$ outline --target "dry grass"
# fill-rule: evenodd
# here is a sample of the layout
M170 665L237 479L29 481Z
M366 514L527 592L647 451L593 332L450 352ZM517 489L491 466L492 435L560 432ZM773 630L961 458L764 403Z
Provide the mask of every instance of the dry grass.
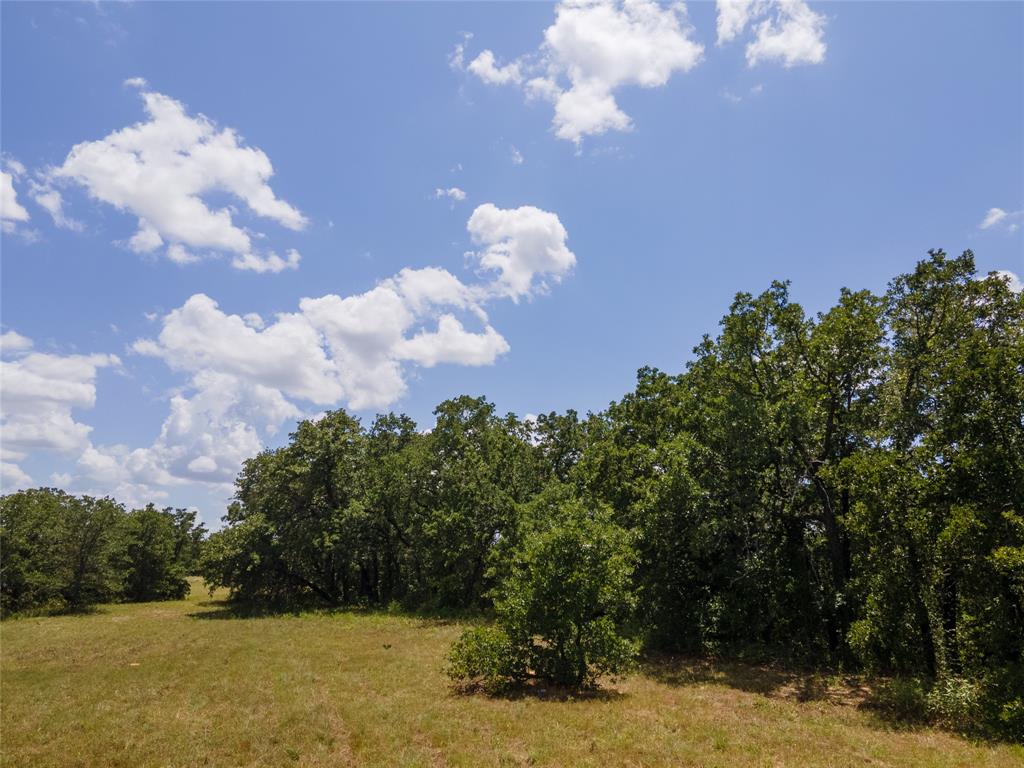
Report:
M665 659L649 665L646 673L608 687L602 694L569 700L546 691L499 699L453 694L441 670L444 653L461 628L457 624L345 612L240 619L197 589L188 601L106 607L91 615L19 619L2 624L2 710L0 751L4 766L430 766L434 765L769 766L1021 766L1024 749L1007 745L974 744L939 730L892 730L857 704L864 694L853 685L739 665L713 666Z

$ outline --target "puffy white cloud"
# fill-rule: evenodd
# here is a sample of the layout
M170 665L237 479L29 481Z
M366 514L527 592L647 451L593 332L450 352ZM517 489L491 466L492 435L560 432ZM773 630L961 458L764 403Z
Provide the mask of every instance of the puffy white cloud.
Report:
M319 335L306 318L298 314L281 314L273 324L261 331L250 326L241 316L224 314L213 299L203 294L196 294L166 316L158 339L137 341L133 346L134 352L162 358L172 369L191 373L214 372L260 383L313 403L327 404L339 401L343 395L335 367L323 352Z
M13 353L24 351L30 349L33 345L32 341L28 338L12 330L0 334L0 354Z
M751 13L755 4L755 0L717 0L717 44L721 45L734 39L743 31L751 17Z
M497 276L487 290L516 300L546 287L546 278L558 283L574 267L576 258L566 245L567 233L556 214L528 206L512 209L500 209L489 203L477 207L468 222L467 228L474 242L484 247L476 255L483 269L498 272Z
M825 17L811 10L804 0L717 0L718 15L717 26L717 43L722 45L736 39L749 25L754 24L754 39L746 46L746 57L749 67L768 61L780 61L786 68L801 64L816 64L824 61L827 48L824 38Z
M6 494L17 490L30 488L34 485L31 477L26 473L15 463L6 461L0 461L0 493Z
M1016 273L1008 270L996 270L995 274L1006 281L1010 290L1015 293L1021 293L1024 289L1024 283Z
M293 230L302 230L308 221L300 211L277 196L268 184L274 172L267 154L256 148L245 146L233 128L221 128L203 115L190 116L181 103L158 92L141 92L148 120L114 132L100 140L83 142L73 147L61 166L47 171L40 201L56 218L63 216L59 194L53 198L54 184L72 182L82 185L92 197L138 218L138 229L127 245L136 252L149 253L167 244L167 256L181 263L195 260L192 249L226 251L235 254L232 264L237 268L273 272L297 266L297 258L282 259L273 254L265 257L255 253L250 232L234 223L232 208L211 209L203 198L214 193L227 193L244 202L251 212ZM134 78L128 83L145 88L145 82Z
M457 318L450 314L445 314L439 317L437 331L421 331L411 338L400 341L396 348L396 353L399 358L416 362L429 368L441 363L468 365L484 365L492 363L497 357L508 352L510 348L506 340L492 327L488 325L483 334L468 332Z
M631 129L631 120L618 106L613 93L623 86L655 87L665 85L674 73L688 71L699 63L703 54L703 46L691 38L692 30L686 20L685 9L682 3L665 8L653 0L565 0L556 7L556 21L544 31L544 42L538 52L500 67L496 66L494 54L486 49L467 68L486 83L523 85L529 97L546 99L554 104L553 128L558 137L579 143L584 136Z
M120 365L119 359L112 355L62 355L27 351L32 347L29 339L9 330L0 339L5 360L0 360L0 384L3 396L0 400L0 428L3 434L3 460L12 464L6 471L13 478L20 470L15 463L34 451L53 452L70 455L82 450L87 444L91 427L75 420L72 409L88 409L94 407L96 396L95 379L100 368Z
M486 83L500 85L512 83L517 84L523 82L519 64L515 62L500 67L496 65L495 57L492 51L486 49L468 65L467 69Z
M148 447L129 449L124 446L89 446L77 461L80 471L93 482L107 487L144 489L195 482L227 484L233 481L243 461L259 452L267 444L266 436L274 434L285 420L301 418L301 411L283 397L279 391L235 376L208 371L196 374L186 392L174 395L170 402L170 413L163 423L159 437Z
M514 165L522 165L524 162L524 158L521 152L513 145L511 148L511 158Z
M139 502L159 498L165 489L193 482L227 492L244 459L257 454L286 423L341 404L359 410L388 406L405 394L410 368L445 364L487 366L509 351L509 343L490 324L483 305L491 300L528 295L567 274L576 258L565 246L567 235L556 214L527 206L506 211L489 204L478 207L466 226L482 250L474 256L486 277L468 285L442 267L406 268L364 292L346 296L332 294L300 300L297 310L266 318L256 314L227 314L211 297L198 293L161 318L158 335L131 344L133 353L160 359L187 381L169 396L169 412L158 435L149 446L93 445L83 424L65 448L78 447L77 483ZM91 404L96 395L90 378L88 390L63 392L51 385L50 394L64 402ZM21 338L8 332L0 340L24 354L16 363L32 358ZM83 377L67 376L64 386ZM21 389L41 389L38 381Z

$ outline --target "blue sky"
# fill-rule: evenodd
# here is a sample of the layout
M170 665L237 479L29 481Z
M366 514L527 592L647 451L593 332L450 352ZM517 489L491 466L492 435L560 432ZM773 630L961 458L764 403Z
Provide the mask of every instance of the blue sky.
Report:
M812 312L828 307L843 286L879 290L933 247L974 250L980 271L1024 269L1024 5L1017 3L689 3L685 9L639 1L630 5L262 3L3 4L0 134L4 162L2 268L4 491L32 483L198 508L215 525L241 458L264 445L280 445L298 417L346 406L368 420L380 410L404 411L428 428L435 404L460 393L486 394L501 411L598 410L627 391L642 364L680 371L703 333L714 332L735 291L762 291L774 278L791 279L793 297Z

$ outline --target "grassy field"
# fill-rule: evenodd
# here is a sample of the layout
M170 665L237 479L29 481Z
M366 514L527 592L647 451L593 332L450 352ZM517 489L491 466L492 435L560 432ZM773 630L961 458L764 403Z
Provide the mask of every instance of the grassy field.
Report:
M2 651L2 713L0 743L3 766L262 766L431 765L776 766L1019 766L1024 764L1024 748L974 743L933 729L898 730L886 726L860 705L862 692L816 679L738 665L718 667L669 660L592 696L570 700L544 693L497 699L452 693L442 672L444 652L461 628L456 624L382 615L344 612L240 619L195 585L190 599L181 602L106 606L91 615L18 619L0 624Z

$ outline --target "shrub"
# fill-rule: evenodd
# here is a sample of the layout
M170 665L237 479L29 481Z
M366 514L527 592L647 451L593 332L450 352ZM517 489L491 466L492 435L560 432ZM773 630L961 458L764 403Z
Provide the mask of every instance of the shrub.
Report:
M448 657L449 665L446 672L452 679L465 681L472 685L478 685L488 693L496 693L512 683L525 680L528 675L528 659L522 648L513 644L506 632L498 627L477 627L464 632L452 647Z
M590 511L574 500L561 503L541 520L530 523L494 594L497 627L469 630L456 642L449 657L448 675L459 681L477 682L492 690L533 676L557 684L575 687L592 686L601 675L626 673L635 662L636 644L623 635L622 627L636 604L631 581L635 558L629 533L612 523L606 510Z
M926 698L928 714L933 723L952 729L972 732L978 730L982 722L981 687L977 682L956 676L944 676L937 680L928 693Z

